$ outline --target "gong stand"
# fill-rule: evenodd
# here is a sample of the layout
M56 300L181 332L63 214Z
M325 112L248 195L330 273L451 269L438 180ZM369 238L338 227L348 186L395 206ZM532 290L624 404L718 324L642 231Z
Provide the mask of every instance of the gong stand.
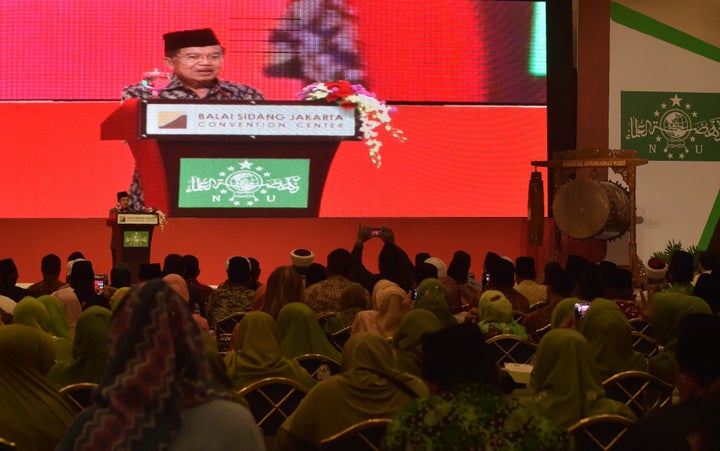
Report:
M629 244L628 248L630 268L634 282L641 281L641 262L637 254L636 231L636 167L648 163L648 160L637 158L637 152L633 150L588 148L575 150L553 152L551 161L532 161L531 164L536 167L545 167L552 170L553 188L553 197L564 184L577 178L579 172L582 173L584 169L589 169L593 174L599 168L611 168L616 173L621 176L629 191ZM562 248L561 239L561 231L555 223L555 259L559 260Z

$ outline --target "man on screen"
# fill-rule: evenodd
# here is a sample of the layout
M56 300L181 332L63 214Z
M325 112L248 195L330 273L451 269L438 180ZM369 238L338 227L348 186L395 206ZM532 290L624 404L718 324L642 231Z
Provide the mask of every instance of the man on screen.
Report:
M133 98L149 99L155 96L160 99L198 100L202 99L249 100L263 100L264 96L257 90L245 85L217 79L223 65L225 51L211 28L205 28L167 33L163 35L164 43L165 63L173 71L169 84L162 89L154 91L141 82L127 87L122 92L122 101ZM134 172L131 187L132 204L138 207L144 205L143 190L137 167Z
M158 92L157 97L163 99L223 99L246 100L264 100L263 95L258 91L248 86L218 79L217 77L222 68L224 60L224 50L212 29L185 30L163 34L164 43L165 63L172 71L170 83L163 89ZM153 98L153 91L141 83L125 87L122 93L122 100L133 98Z

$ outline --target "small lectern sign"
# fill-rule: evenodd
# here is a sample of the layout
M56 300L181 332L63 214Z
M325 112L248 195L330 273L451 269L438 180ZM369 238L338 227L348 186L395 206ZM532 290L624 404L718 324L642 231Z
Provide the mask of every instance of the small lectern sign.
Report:
M145 231L123 231L123 247L128 248L144 248L149 247L150 237L149 232Z

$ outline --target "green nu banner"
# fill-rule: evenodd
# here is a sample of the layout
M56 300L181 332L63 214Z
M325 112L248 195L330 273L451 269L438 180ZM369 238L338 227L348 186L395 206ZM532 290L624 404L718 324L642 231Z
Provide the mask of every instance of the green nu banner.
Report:
M123 231L123 247L128 248L144 248L149 247L150 237L150 233L146 231Z
M309 187L310 159L244 159L214 158L181 158L180 163L178 208L307 208Z
M621 95L621 127L622 133L621 148L636 150L639 158L667 161L720 161L720 93L652 92L623 91Z

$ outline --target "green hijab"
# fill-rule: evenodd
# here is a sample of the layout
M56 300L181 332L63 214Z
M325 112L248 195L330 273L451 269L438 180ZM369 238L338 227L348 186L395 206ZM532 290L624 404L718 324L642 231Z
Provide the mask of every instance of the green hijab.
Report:
M417 297L414 307L416 309L424 309L433 312L445 327L457 324L457 321L452 314L450 310L449 301L451 294L449 289L439 280L435 278L426 278L419 284L417 292Z
M537 356L534 368L534 396L530 404L533 409L554 421L557 425L566 428L583 418L598 414L618 414L635 420L631 410L621 402L608 399L602 386L599 373L587 341L580 333L572 329L563 329L550 330L542 339L538 347Z
M653 334L659 345L663 345L663 350L649 359L649 371L670 383L675 383L675 376L676 358L675 354L680 324L682 319L691 314L712 314L711 308L702 298L685 294L680 292L661 292L653 295L651 301L651 311L649 322L652 328Z
M54 356L53 344L49 335L29 326L17 324L0 327L0 415L0 437L16 443L18 450L47 450L54 449L64 435L66 430L73 420L75 412L60 394L55 386L45 377L53 362Z
M396 383L407 387L421 397L426 397L429 393L427 387L419 378L398 371L395 367L390 346L384 338L371 333L360 333L350 337L343 350L342 373L330 377L317 385L307 394L293 414L283 423L276 440L276 449L297 449L298 443L318 447L320 441L358 422L373 418L391 418L412 398L400 389Z
M562 323L564 322L567 317L574 309L575 303L584 302L579 299L574 297L572 298L567 298L562 300L557 304L553 310L551 317L551 328L554 329L559 328ZM579 331L582 321L577 321L579 322L575 324Z
M496 290L487 290L481 295L478 306L478 325L481 331L486 334L492 329L496 330L501 334L510 334L515 335L527 340L528 336L524 328L514 320L512 304L504 294Z
M296 380L308 388L312 387L316 382L296 360L282 356L280 345L280 332L276 321L266 312L254 311L249 313L236 325L231 342L231 350L225 355L225 364L235 389L240 389L258 380L269 377L284 377Z
M50 295L43 295L37 298L46 308L48 315L48 332L56 337L68 339L70 328L64 309L61 302L57 297Z
M75 383L85 382L100 383L106 368L109 357L108 343L109 331L112 314L109 309L99 306L91 306L82 313L77 322L72 351L73 359L56 363L49 372L48 378L61 387Z
M438 317L428 310L416 308L407 313L404 318L398 331L393 338L393 342L392 346L396 351L396 356L397 368L401 371L420 377L421 373L422 359L423 355L422 350L422 336L427 333L437 331L445 327Z
M624 313L615 302L606 299L598 298L593 300L583 321L582 332L588 342L591 351L594 356L602 381L619 372L631 370L647 371L647 361L643 355L633 350L632 345L632 327Z
M47 309L43 303L34 297L26 296L15 306L13 323L29 326L42 331L48 334L52 338L55 349L55 360L60 361L67 360L72 358L72 343L68 338L54 336L50 330L50 316Z
M330 342L320 325L316 313L307 305L300 302L291 302L282 307L278 315L277 323L279 328L281 339L280 347L283 357L294 358L304 354L319 354L331 358L340 364L342 355Z

